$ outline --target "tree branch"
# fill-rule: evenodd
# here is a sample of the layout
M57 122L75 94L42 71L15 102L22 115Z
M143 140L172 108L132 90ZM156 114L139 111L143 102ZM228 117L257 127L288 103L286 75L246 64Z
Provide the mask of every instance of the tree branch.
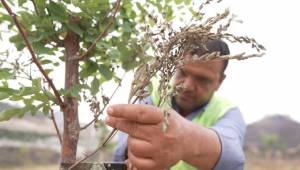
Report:
M38 10L37 7L37 6L34 0L31 0L32 3L34 7L34 9L38 17L40 15Z
M72 170L74 168L80 163L84 161L95 154L96 153L100 150L106 146L106 145L110 140L111 139L112 139L117 132L118 131L117 129L113 129L108 136L99 147L92 152L88 154L83 158L78 161L68 168L68 170Z
M118 131L118 130L114 128L109 134L103 141L101 145L92 152L88 154L83 158L78 161L68 168L68 170L72 170L72 168L76 167L78 164L84 161L95 154L96 153L100 150L105 147L108 142L113 138ZM133 104L135 104L136 100L137 102L137 97L132 103Z
M16 14L13 13L11 9L8 5L5 0L1 0L2 3L5 8L9 14L13 19L13 20L19 31L20 32L23 39L24 40L27 47L32 57L32 61L35 63L39 70L42 74L49 84L55 95L58 101L58 103L62 110L64 109L64 103L58 91L52 81L47 74L37 58L33 49L33 48L30 43L27 36L22 28L20 23L17 19Z
M120 5L121 0L118 0L116 3L115 10L112 17L111 18L109 22L103 32L101 32L93 43L87 50L86 52L85 52L80 56L75 59L82 60L84 60L88 58L88 52L89 54L91 50L95 48L97 42L99 42L103 37L107 35L107 32L109 29L113 24L116 18L115 17L118 11L119 11Z
M55 128L57 135L59 139L60 144L62 147L62 138L58 127L57 124L54 114L54 112L52 108L50 108L51 117L49 118L51 118Z
M115 89L109 99L107 103L105 103L103 107L97 114L97 115L94 116L94 119L84 126L79 129L82 130L83 130L90 126L93 122L95 122L107 106L117 91L120 87L123 79L124 79L126 72L122 75L121 81Z

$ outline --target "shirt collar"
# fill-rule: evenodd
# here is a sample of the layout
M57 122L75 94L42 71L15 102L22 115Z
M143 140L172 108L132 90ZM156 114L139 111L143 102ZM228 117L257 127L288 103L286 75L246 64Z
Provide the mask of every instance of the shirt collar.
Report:
M206 103L205 103L197 109L194 111L190 113L186 116L184 117L189 120L193 120L198 114L202 114L208 103L207 101ZM179 109L178 105L177 105L175 100L174 97L173 97L171 101L172 105L172 107L175 111L179 113Z

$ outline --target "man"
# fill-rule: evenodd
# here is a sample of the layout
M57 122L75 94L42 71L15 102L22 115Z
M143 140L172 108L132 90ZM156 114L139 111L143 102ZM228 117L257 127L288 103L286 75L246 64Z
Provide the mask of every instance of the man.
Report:
M188 63L179 68L175 74L174 85L183 87L172 99L172 108L175 110L169 110L169 126L165 132L162 131L162 124L164 121L164 114L165 110L149 105L115 105L108 108L108 117L106 121L108 125L128 134L129 135L121 134L119 143L114 156L114 161L127 161L130 168L134 167L139 170L161 170L170 168L173 170L189 170L196 169L207 170L211 169L220 170L239 170L243 169L244 163L244 154L242 148L246 127L241 113L239 109L226 100L214 95L225 78L224 72L229 61L211 61L204 63ZM207 43L206 48L198 48L186 53L186 57L190 57L195 54L200 56L205 53L219 51L221 55L226 55L230 53L227 44L220 40L212 40ZM154 96L155 90L149 99L151 104L158 104Z

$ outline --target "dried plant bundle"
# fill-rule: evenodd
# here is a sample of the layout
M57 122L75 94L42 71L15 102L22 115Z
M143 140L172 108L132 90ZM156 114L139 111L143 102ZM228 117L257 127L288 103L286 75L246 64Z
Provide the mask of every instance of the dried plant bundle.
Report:
M145 88L150 84L151 80L154 76L158 76L160 80L159 91L161 92L160 97L161 104L170 96L168 85L175 73L175 69L190 62L205 62L215 60L227 60L231 59L242 60L254 57L263 57L265 48L254 39L246 36L237 36L227 32L227 31L235 17L234 15L230 17L230 12L227 8L224 12L213 17L208 18L206 21L196 20L192 23L182 28L178 31L176 31L172 28L172 24L165 21L161 22L157 30L146 29L145 40L150 43L156 56L154 61L143 64L136 70L128 102L135 98L133 101L144 98L150 94ZM255 54L247 54L244 52L232 55L222 55L218 52L206 53L201 56L193 55L192 58L185 58L184 55L186 52L191 51L200 47L207 50L206 43L211 40L226 40L235 43L244 43L248 44L258 52ZM207 4L208 4L213 0L209 0L200 5L200 10ZM221 21L226 20L227 23L218 25ZM153 20L158 21L157 17L152 16ZM218 29L214 30L217 25Z
M161 104L167 101L168 98L176 93L176 90L180 90L180 87L174 87L175 91L169 89L169 85L171 80L174 75L177 68L190 62L204 62L216 60L227 60L231 59L242 60L255 57L260 57L264 55L265 48L254 39L246 36L237 36L228 32L228 29L235 17L234 15L230 16L230 12L227 8L225 11L213 17L210 17L204 21L195 19L188 25L182 28L178 31L174 30L171 23L164 19L160 21L158 16L148 15L157 23L157 29L150 29L150 25L144 28L145 32L144 41L151 45L151 48L155 55L154 60L148 61L141 65L135 70L131 88L128 100L128 103L132 104L150 95L149 90L146 90L155 76L157 76L159 80L160 101L158 107L162 107ZM244 43L248 44L258 52L254 54L247 54L244 52L232 55L222 55L218 52L206 53L201 56L193 55L192 58L184 58L185 53L200 47L207 49L205 44L211 40L226 40L233 43ZM116 133L117 129L113 129L108 136L96 150L74 164L68 169L71 169L81 162L85 160L103 148ZM204 15L201 11L206 5L210 4L213 0L208 0L200 5L198 15ZM164 116L163 131L168 127L168 112L164 112ZM226 24L219 24L224 20ZM221 0L217 0L218 4Z

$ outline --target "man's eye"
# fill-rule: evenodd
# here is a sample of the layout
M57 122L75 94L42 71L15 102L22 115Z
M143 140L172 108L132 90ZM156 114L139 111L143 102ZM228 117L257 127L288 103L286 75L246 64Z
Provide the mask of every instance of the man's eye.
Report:
M179 75L181 76L185 76L186 75L184 71L181 69L179 69Z
M196 81L202 84L209 84L210 82L210 80L206 78L199 78L195 79L198 80Z

